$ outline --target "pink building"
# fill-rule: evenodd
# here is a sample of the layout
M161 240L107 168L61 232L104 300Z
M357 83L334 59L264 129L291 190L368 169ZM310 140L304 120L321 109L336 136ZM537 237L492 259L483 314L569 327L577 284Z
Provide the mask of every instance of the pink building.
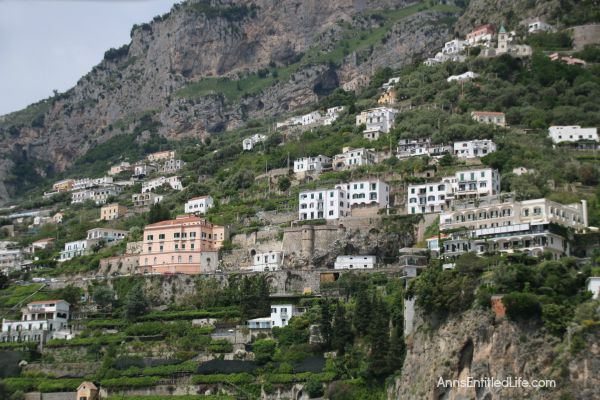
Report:
M204 219L194 216L182 215L173 220L168 220L148 225L144 229L143 245L139 260L139 267L142 273L151 273L174 274L178 273L191 274L197 274L215 271L218 265L218 251L227 237L227 231L225 227L212 224Z

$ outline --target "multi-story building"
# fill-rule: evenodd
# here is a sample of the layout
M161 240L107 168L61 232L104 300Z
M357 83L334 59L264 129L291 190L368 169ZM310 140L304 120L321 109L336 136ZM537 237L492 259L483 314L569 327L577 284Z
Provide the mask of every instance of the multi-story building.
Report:
M450 232L450 238L443 241L444 253L450 257L471 251L481 254L488 252L524 252L534 257L549 251L555 258L570 254L570 246L564 227L580 232L588 226L587 204L584 199L579 203L564 205L544 198L524 201L516 201L498 196L492 196L476 202L455 203L453 209L445 211L440 217L440 232Z
M459 158L475 158L482 157L491 153L495 152L497 148L496 144L491 140L487 139L482 140L460 141L454 143L453 148L454 155Z
M267 136L263 134L255 134L245 139L243 139L243 144L242 142L243 147L243 151L244 150L248 151L253 149L256 144L263 142L266 140Z
M189 200L185 203L184 209L186 214L193 213L199 213L203 214L213 207L214 203L213 198L209 195L201 196L195 197Z
M380 208L387 208L389 205L389 188L388 184L378 179L374 180L355 181L336 185L336 187L344 191L346 196L346 202L350 208L363 205L376 205Z
M172 173L181 170L186 163L183 160L171 158L167 160L159 167L159 171L165 173Z
M472 111L471 114L472 119L480 123L486 123L493 124L498 126L505 127L506 125L506 121L505 114L502 112L480 111Z
M349 147L343 147L343 153L335 155L332 164L334 170L342 170L353 169L362 166L371 165L375 163L375 155L373 151L363 148L354 149Z
M157 166L155 164L139 163L141 164L136 164L133 169L133 176L141 178L145 177L149 175L157 170Z
M460 74L456 75L452 75L447 78L447 82L451 83L452 82L459 82L459 83L468 81L474 79L478 78L480 75L472 71L467 71L467 72Z
M23 253L21 249L0 249L0 274L8 275L12 272L21 270L21 267L24 261L24 257Z
M369 140L377 140L382 133L388 133L393 128L398 111L396 109L385 107L378 107L361 112L360 114L356 116L356 124L357 126L365 124L366 128L362 135Z
M87 255L92 253L94 247L100 243L98 239L89 240L91 239L82 239L84 240L79 240L65 243L64 248L60 253L58 261L63 262L72 259L72 258Z
M117 196L122 192L122 187L114 185L104 186L97 188L86 189L77 191L72 193L72 204L82 203L87 200L91 200L97 205L101 205L106 203L109 198Z
M549 135L553 142L554 143L572 142L587 141L592 141L599 142L597 128L583 128L580 126L550 126L549 129Z
M132 200L134 207L150 207L161 202L164 196L156 194L152 192L145 192L147 193L133 194L132 196Z
M248 329L270 329L274 327L284 327L288 325L291 318L295 316L301 315L306 311L305 308L290 304L278 304L274 305L271 305L271 313L270 317L265 317L248 320Z
M349 203L346 199L346 192L340 188L333 189L322 189L299 192L299 220L330 219L336 219L349 215L350 211L350 207Z
M127 211L127 207L124 206L117 203L111 203L113 204L108 204L101 207L100 214L100 219L108 221L111 220L115 220L124 216Z
M397 157L400 159L404 159L417 156L439 157L452 152L452 146L441 144L431 144L429 138L425 138L423 139L400 139L397 149Z
M363 255L354 256L350 255L343 255L336 258L334 265L334 269L374 269L376 262L376 256L370 255L363 256Z
M553 26L539 19L536 19L528 23L528 32L530 33L547 32L551 32L555 30Z
M70 304L64 300L44 300L31 302L21 309L22 315L21 320L2 320L2 330L0 337L0 342L38 342L43 343L50 339L69 339L73 336L68 326L70 314Z
M249 270L255 272L276 271L280 269L283 262L283 252L279 251L268 251L270 252L258 253L254 254L252 258L254 263L250 266L242 269Z
M442 54L447 55L459 54L461 52L465 49L468 45L467 41L464 41L459 39L455 39L445 43L443 48L442 49Z
M223 241L227 239L227 231L225 227L216 225L196 216L182 215L173 220L167 220L148 225L144 228L143 244L142 251L139 257L139 265L142 272L169 274L181 273L188 274L196 274L214 272L218 265L218 250L222 247Z
M442 178L439 182L409 185L408 189L407 214L435 213L447 210L455 200L484 197L499 194L500 192L500 176L497 170L487 168L481 169L465 170L456 172L454 176Z
M142 183L142 193L152 192L157 188L167 184L174 190L181 191L183 187L179 177L175 176L167 177L162 176Z
M75 180L73 179L64 179L53 184L53 190L59 192L63 192L72 190L75 184Z
M118 164L110 167L108 174L110 176L117 175L123 172L130 171L131 171L133 167L131 166L129 162L122 162Z
M323 155L319 155L314 157L305 157L298 159L294 161L294 172L298 179L302 179L308 175L312 175L316 176L323 172L323 170L331 167L332 159Z
M385 91L389 91L391 89L397 84L400 82L400 77L393 77L389 79L388 80L388 81L383 84L381 88Z
M100 240L107 243L118 241L123 239L128 235L128 231L109 228L94 228L87 231L87 240Z
M323 117L321 121L323 126L331 125L338 119L341 112L343 112L344 108L343 106L335 106L337 107L332 107L327 109L326 111L326 115Z
M381 94L377 101L379 105L391 105L396 104L397 100L397 93L395 89L390 89Z
M153 153L147 155L147 160L151 162L165 160L176 157L175 156L175 151L169 150L165 150L167 151L161 151Z
M111 185L113 182L113 177L109 176L98 178L86 178L75 180L71 190L80 190L88 188L102 187L107 185Z
M493 39L495 34L495 30L493 25L489 24L485 24L477 27L470 32L466 36L466 40L468 44L472 46L479 43L490 43Z

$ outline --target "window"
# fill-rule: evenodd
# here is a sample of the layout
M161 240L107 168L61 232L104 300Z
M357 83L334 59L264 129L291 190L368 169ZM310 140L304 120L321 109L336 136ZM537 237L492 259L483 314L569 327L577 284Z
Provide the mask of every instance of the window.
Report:
M192 263L193 259L193 257L191 254L188 258L188 262L191 263Z
M174 233L174 238L180 238L180 234L181 233L178 232Z
M153 239L153 235L147 235L147 241L152 241Z
M196 232L190 232L190 238L195 238L196 236Z

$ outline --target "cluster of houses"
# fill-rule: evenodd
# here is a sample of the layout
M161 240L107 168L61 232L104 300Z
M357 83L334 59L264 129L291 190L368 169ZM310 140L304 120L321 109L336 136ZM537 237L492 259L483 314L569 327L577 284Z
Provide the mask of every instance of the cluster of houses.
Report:
M293 116L283 121L276 124L276 129L286 128L296 126L311 127L332 125L339 117L344 110L344 106L336 106L327 109L323 115L320 110L318 110L299 116Z
M430 66L448 61L455 62L462 62L466 60L467 55L471 49L476 47L481 49L479 55L483 57L496 57L504 54L508 54L514 57L524 58L532 56L532 49L529 45L518 44L518 38L515 31L508 32L503 25L497 32L493 24L486 24L477 27L467 34L465 39L456 38L445 43L443 48L435 56L424 61L425 65ZM536 26L534 22L529 28L529 32L534 33L543 29L542 26L549 26L538 20Z

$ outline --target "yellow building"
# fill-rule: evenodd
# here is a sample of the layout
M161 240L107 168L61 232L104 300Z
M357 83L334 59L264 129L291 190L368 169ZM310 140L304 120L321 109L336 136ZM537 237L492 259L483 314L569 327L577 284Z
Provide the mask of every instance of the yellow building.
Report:
M126 207L117 203L112 203L101 207L101 220L114 220L124 216L127 211Z
M53 189L60 192L67 191L71 190L73 188L75 181L72 179L66 179L57 182L53 184Z
M396 90L392 89L389 89L391 90L385 92L380 96L378 100L378 104L383 105L391 105L396 103L396 94L397 94Z

